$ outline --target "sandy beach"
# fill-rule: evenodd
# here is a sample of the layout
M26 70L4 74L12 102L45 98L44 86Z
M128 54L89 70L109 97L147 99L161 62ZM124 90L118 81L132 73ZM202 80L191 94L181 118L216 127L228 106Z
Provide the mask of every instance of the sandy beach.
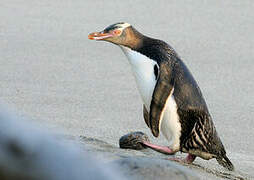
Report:
M205 161L199 158L195 161L195 165L185 166L198 175L202 179L254 179L254 133L253 129L254 105L253 97L254 93L254 45L253 30L254 4L252 0L234 1L204 1L200 0L192 1L155 1L149 2L144 0L135 2L129 1L54 0L35 1L29 0L1 0L0 5L0 103L15 111L18 116L27 118L38 123L45 128L67 137L79 137L94 138L104 142L114 147L118 147L118 141L121 136L131 131L142 131L149 135L152 142L167 146L167 142L162 135L157 139L152 136L142 117L142 103L127 59L117 46L108 43L89 41L87 36L90 32L99 31L111 24L124 21L129 23L145 35L164 40L175 49L189 68L197 81L202 91L216 127L227 151L228 156L236 166L236 171L231 173L220 167L215 160ZM135 151L128 151L128 155L149 157L161 159L167 156L148 151L144 153ZM97 152L100 158L101 147L86 141L79 140L91 151ZM113 151L105 147L102 151ZM184 157L180 152L177 156Z

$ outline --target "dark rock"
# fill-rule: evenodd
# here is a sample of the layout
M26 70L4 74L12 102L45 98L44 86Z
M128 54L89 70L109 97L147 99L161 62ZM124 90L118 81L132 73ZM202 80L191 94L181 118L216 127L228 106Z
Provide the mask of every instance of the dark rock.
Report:
M142 141L146 141L149 142L149 139L147 135L142 132L138 132L140 131L136 132L132 132L127 134L123 136L119 139L119 144L120 148L126 149L130 149L141 150L147 148L147 147L142 144Z

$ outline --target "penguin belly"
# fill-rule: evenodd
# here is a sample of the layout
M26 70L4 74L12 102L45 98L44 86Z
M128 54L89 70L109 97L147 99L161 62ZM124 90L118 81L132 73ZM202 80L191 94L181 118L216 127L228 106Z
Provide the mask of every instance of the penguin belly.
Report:
M160 128L163 135L168 141L169 143L169 147L173 150L175 151L180 149L180 143L181 129L181 125L179 119L179 117L177 111L177 105L174 98L173 93L173 88L172 91L165 105L165 108L161 124Z

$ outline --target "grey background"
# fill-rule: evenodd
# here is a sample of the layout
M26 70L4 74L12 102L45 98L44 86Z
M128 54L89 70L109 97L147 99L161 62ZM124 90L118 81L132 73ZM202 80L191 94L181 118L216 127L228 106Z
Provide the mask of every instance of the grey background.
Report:
M64 134L73 136L82 135L98 138L114 145L118 144L119 137L128 132L139 130L151 135L142 118L142 104L127 60L118 47L108 43L96 42L87 39L87 35L91 32L101 30L107 26L116 22L123 21L128 22L145 35L161 39L169 43L178 52L193 74L200 86L214 120L215 124L230 157L238 170L253 177L254 155L253 109L254 105L253 101L254 91L253 75L254 42L253 34L254 28L254 4L253 0L233 1L229 0L219 1L206 1L202 0L190 1L165 0L159 1L123 1L75 0L36 1L28 0L0 0L0 102L16 110L19 116L25 116L52 130L60 128L64 129ZM208 162L198 159L195 163L214 168L218 166L215 161ZM163 137L156 139L150 136L153 142L167 145Z

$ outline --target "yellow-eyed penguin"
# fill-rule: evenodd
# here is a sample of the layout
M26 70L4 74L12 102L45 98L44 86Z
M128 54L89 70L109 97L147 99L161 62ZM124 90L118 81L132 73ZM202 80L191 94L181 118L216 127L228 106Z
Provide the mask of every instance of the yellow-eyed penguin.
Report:
M173 154L179 151L188 153L188 156L182 161L188 163L192 163L197 156L207 160L215 157L220 164L229 170L235 169L233 165L227 157L224 147L217 133L205 101L197 84L189 70L171 46L161 40L151 38L144 35L137 31L134 27L127 23L117 23L107 27L102 31L89 34L88 38L92 40L108 41L117 45L121 48L128 59L132 68L140 94L144 103L143 110L144 120L154 136L158 138L160 130L169 142L169 147L165 147L152 144L148 142L143 142L148 146L156 150L169 154Z

